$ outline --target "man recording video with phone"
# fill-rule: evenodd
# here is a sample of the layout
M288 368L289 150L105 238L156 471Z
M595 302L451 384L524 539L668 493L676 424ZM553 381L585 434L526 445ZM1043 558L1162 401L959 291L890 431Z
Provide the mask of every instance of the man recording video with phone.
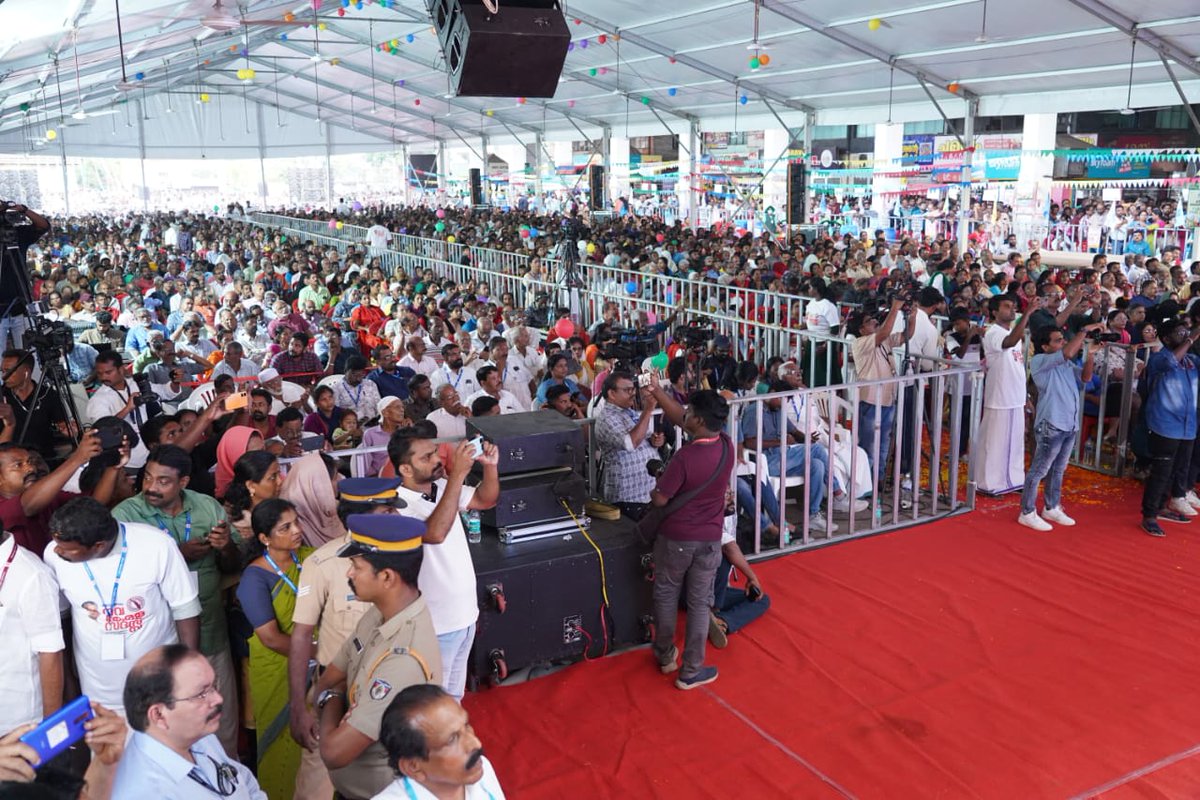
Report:
M0 269L0 349L23 346L24 335L29 326L26 310L26 300L32 298L25 268L27 249L51 229L50 223L43 217L22 204L6 200L0 200L0 246L4 253L3 265Z

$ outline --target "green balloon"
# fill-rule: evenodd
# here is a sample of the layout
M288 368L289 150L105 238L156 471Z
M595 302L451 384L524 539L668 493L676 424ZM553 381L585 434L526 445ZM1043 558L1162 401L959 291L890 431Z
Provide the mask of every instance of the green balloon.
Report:
M439 221L435 225L435 230L440 233L445 230L445 223Z
M668 365L668 356L665 351L661 351L651 359L652 366L658 369L665 369Z

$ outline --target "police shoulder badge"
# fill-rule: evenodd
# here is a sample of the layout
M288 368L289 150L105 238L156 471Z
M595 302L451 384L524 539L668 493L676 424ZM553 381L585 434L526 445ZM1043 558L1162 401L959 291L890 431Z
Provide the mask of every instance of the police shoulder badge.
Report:
M377 701L381 700L388 696L392 688L391 684L381 679L375 679L371 685L368 692L371 699Z

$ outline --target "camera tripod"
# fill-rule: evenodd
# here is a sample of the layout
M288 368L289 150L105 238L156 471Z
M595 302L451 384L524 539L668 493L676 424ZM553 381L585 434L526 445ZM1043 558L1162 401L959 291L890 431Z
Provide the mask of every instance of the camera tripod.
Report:
M82 433L81 418L70 389L70 380L66 365L66 342L62 334L70 335L66 328L40 316L32 295L32 289L23 252L16 240L16 230L10 226L2 226L0 233L0 274L8 273L15 276L20 295L19 301L25 305L25 315L29 323L21 343L43 372L28 406L30 412L48 397L56 398L69 422L67 436L77 444ZM27 413L20 430L13 440L19 442L24 440L33 417ZM22 366L23 358L12 371ZM10 371L2 376L8 379ZM11 308L7 316L12 317Z

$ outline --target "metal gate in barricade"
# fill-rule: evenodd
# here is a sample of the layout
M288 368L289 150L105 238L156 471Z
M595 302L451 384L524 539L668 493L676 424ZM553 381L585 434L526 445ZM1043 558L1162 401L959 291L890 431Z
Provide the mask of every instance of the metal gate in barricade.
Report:
M975 455L970 431L977 430L983 377L977 365L956 366L936 359L926 366L936 369L892 378L733 398L728 431L737 444L739 457L730 486L751 510L753 530L743 539L749 557L760 558L904 528L975 509ZM905 436L911 436L911 482L905 480L901 465ZM776 415L767 432L784 432L791 440L763 438L766 415ZM789 502L794 502L795 535L789 538L785 526ZM762 531L772 523L780 529L779 539L765 539Z
M1123 474L1132 453L1134 435L1141 404L1137 388L1143 362L1138 359L1138 346L1107 342L1096 344L1088 343L1084 347L1094 352L1094 377L1080 392L1076 440L1070 463L1089 470L1119 476Z

